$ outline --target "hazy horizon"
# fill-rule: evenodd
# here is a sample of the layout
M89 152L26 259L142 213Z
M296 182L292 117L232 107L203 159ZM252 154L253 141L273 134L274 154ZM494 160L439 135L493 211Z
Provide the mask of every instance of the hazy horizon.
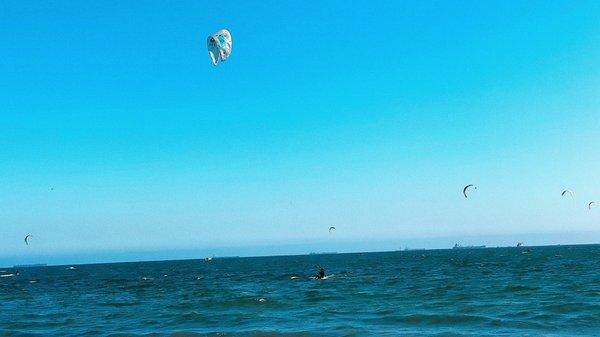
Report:
M8 256L0 258L0 268L26 264L70 265L83 264L130 262L179 260L184 259L202 259L206 257L246 257L292 255L304 255L312 252L317 253L329 252L342 253L381 252L407 249L451 249L455 243L463 245L485 245L489 248L502 247L513 247L520 241L526 246L574 245L600 244L600 231L596 232L546 233L542 234L528 233L505 235L494 234L485 236L458 236L419 238L402 238L382 240L352 241L324 240L316 242L296 243L250 244L238 246L191 247L151 248L144 250L98 250L82 253L76 251L68 252L49 253L45 255L27 254L20 256Z

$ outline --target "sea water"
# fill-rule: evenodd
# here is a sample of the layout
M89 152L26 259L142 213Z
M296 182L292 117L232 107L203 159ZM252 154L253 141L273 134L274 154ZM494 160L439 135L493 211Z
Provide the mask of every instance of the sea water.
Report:
M0 278L0 335L172 335L267 336L276 335L309 336L315 335L340 336L600 336L600 245L562 246L413 251L244 258L127 263L21 268L17 276L14 268L5 269L4 275L16 275ZM329 276L324 280L315 280L316 265L323 266Z

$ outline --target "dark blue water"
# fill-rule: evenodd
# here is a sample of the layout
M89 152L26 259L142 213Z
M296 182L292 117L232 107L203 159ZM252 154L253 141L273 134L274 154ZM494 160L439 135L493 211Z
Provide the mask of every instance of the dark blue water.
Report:
M423 336L600 336L600 245L548 247L421 251L252 258L216 259L210 262L199 260L89 265L81 265L70 271L66 266L21 269L19 276L0 278L0 335L38 334L43 335L111 335L174 334L178 336L193 335L290 335L373 336L390 335ZM325 280L314 280L315 264L323 265L331 276ZM9 268L4 274L15 271Z

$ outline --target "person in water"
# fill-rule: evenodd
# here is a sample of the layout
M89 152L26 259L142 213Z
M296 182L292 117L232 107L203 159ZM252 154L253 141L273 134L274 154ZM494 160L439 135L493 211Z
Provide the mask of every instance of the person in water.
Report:
M314 277L317 279L323 279L325 276L325 271L323 267L319 266L318 267L319 270L316 276Z

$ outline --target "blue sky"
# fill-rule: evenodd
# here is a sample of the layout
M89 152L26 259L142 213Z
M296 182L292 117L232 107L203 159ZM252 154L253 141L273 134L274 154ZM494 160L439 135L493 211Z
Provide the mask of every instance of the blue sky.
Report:
M428 2L371 1L353 5L345 1L246 1L200 2L127 1L69 2L3 1L0 5L0 229L0 263L88 261L135 259L153 254L152 258L190 257L217 252L230 255L296 252L315 250L391 249L403 246L444 247L458 240L467 243L512 244L513 239L534 243L600 242L600 209L586 210L587 201L600 198L600 2L532 1L521 3L495 1ZM213 67L206 51L206 35L226 26L233 34L233 54L226 63ZM469 201L461 197L461 188L469 182L479 186ZM576 192L575 200L560 199L560 192L567 186ZM21 238L32 233L31 245L25 246ZM332 224L338 231L330 235L327 230Z

